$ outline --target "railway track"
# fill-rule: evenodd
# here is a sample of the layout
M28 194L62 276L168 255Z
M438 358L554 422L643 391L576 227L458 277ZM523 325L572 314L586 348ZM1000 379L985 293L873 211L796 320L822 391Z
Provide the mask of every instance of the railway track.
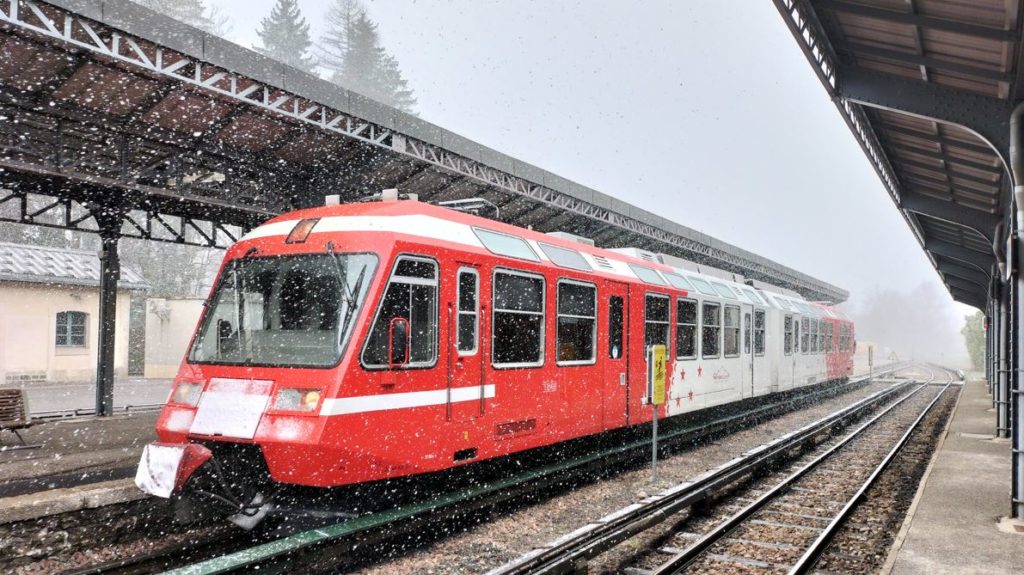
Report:
M680 573L788 573L792 575L811 572L815 563L864 497L953 383L953 373L925 365L926 381L914 381L892 388L888 394L881 392L839 412L755 450L709 473L615 513L493 571L489 575L562 574L579 572L583 564L633 538L643 539L648 546L643 551L619 551L612 568L602 564L603 571L627 572L631 575L664 575ZM856 428L835 440L838 428L856 421ZM854 414L862 415L876 409L867 419L855 420Z
M636 442L530 470L525 473L379 512L372 513L269 540L254 541L253 536L233 536L218 532L217 536L205 540L187 539L175 544L75 570L74 574L149 573L172 569L169 573L191 574L252 572L258 569L260 573L292 572L296 564L325 566L337 562L337 556L348 557L354 547L366 548L373 543L397 538L403 534L414 533L429 525L466 516L508 500L525 498L555 486L565 487L574 481L608 472L610 468L643 459L649 452L649 440L645 438ZM828 387L760 405L693 426L683 427L662 435L660 440L664 453L701 439L709 439L841 392L843 388ZM866 383L866 378L858 378L841 387L852 388ZM875 375L879 376L899 369L894 366ZM890 389L879 395L889 395L895 391Z

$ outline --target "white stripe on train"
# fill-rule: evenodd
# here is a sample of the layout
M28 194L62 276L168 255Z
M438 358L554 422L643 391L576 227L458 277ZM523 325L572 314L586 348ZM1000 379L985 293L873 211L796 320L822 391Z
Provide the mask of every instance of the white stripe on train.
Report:
M324 399L320 412L320 416L340 415L429 406L445 405L449 400L449 391L452 403L471 401L495 397L495 387L492 383L482 386L473 386L398 393L365 396Z

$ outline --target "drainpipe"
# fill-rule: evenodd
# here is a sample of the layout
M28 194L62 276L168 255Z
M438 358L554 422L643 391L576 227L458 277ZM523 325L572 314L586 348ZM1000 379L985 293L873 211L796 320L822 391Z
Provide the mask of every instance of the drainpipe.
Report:
M1024 115L1024 102L1020 102L1014 109L1010 118L1010 163L1014 186L1013 194L1016 236L1012 238L1012 256L1014 261L1008 263L1013 271L1011 278L1013 285L1011 293L1011 308L1014 312L1013 346L1012 383L1007 399L1011 403L1002 405L1009 408L1009 415L1012 419L1011 428L1011 464L1012 468L1011 489L1011 517L1024 520L1024 404L1024 392L1021 388L1020 368L1024 350L1024 338L1020 337L1022 322L1019 298L1024 291L1024 277L1020 272L1020 253L1019 238L1024 237L1024 134L1022 134L1022 119Z

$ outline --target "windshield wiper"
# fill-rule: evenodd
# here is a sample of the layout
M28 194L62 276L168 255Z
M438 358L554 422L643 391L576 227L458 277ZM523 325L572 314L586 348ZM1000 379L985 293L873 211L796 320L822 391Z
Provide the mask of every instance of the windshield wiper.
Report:
M354 305L354 296L348 292L348 289L346 279L347 273L343 268L334 250L334 246L332 242L327 242L327 251L333 257L331 258L335 265L342 288L342 295L350 308Z

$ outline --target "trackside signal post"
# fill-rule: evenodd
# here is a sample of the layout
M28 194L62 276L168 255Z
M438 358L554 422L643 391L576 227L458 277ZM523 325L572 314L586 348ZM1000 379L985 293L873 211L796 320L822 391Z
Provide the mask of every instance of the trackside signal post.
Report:
M659 405L665 404L666 378L667 380L666 365L667 348L663 345L647 346L646 354L647 364L647 392L646 396L648 404L652 405L653 410L652 431L652 481L656 481L657 473L658 412Z

